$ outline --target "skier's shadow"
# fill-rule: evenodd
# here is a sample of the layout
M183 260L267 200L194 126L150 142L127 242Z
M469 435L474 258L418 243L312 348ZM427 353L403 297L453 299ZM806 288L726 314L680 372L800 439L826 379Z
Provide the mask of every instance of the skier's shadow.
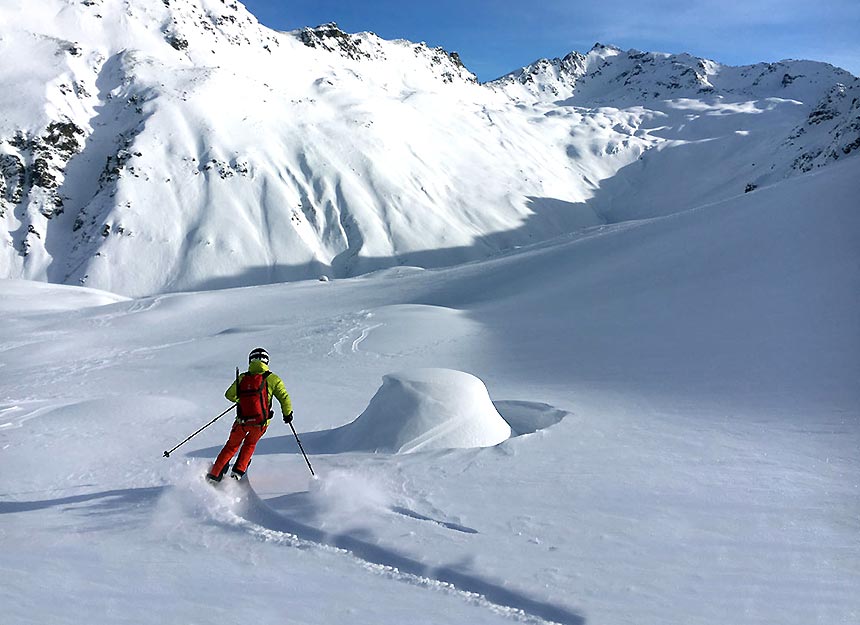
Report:
M431 566L391 548L378 545L372 535L364 539L361 530L338 533L329 533L279 513L260 498L252 488L250 482L246 480L244 487L248 495L243 510L237 512L248 521L267 530L294 536L301 540L339 548L366 562L387 567L405 578L416 577L422 580L432 580L448 584L465 593L479 595L495 605L520 611L537 618L565 625L585 625L585 618L567 607L533 597L506 584L482 577L455 564L439 566Z
M18 513L34 511L57 507L74 506L78 504L90 503L86 508L92 515L100 515L106 512L115 512L155 500L161 495L165 487L160 486L140 488L119 489L51 499L24 501L0 501L0 514Z

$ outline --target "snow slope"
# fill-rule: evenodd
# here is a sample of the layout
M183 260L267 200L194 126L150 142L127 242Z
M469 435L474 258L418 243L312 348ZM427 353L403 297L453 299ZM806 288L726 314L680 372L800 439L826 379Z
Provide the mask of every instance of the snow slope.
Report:
M385 41L370 33L348 34L331 25L289 33L266 30L240 3L215 0L47 0L37 3L7 0L0 9L0 53L15 60L0 69L0 218L3 222L0 276L88 286L129 296L269 283L327 276L346 277L404 264L432 268L476 260L595 225L665 214L724 199L842 159L857 164L860 118L857 78L829 65L801 60L736 68L689 56L627 51L607 46L532 65L495 82L480 86L455 54L406 41Z
M758 190L676 214L596 227L481 262L440 270L395 269L360 278L154 296L105 304L106 295L54 287L46 306L44 284L11 283L18 293L32 287L32 297L4 309L0 350L0 544L6 581L0 588L5 623L206 623L239 618L255 622L493 623L844 624L858 618L860 446L860 292L858 180L850 159ZM431 366L469 372L484 381L497 410L520 435L488 448L427 450L406 454L322 450L316 445L365 410L384 374ZM219 420L169 458L160 455L226 407L222 394L250 348L265 344L294 401L297 428L320 480L311 480L290 431L276 420L259 446L246 483L212 490L200 478L227 435L228 424Z

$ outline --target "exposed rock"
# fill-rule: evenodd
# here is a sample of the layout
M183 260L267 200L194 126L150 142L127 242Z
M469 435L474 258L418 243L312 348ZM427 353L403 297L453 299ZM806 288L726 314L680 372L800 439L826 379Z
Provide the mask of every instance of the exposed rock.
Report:
M787 73L785 73L781 82L783 87L787 87L791 84L797 79L803 77L803 75L797 75L793 76Z
M52 121L40 136L32 137L20 131L7 143L17 150L17 154L8 153L0 155L0 175L3 181L0 197L0 211L4 212L8 207L28 202L48 219L62 212L64 201L57 193L65 177L65 169L70 159L82 149L85 132L70 120Z
M298 36L299 40L307 46L313 48L320 48L332 52L336 52L347 58L358 60L371 58L370 53L363 49L363 39L356 35L351 35L341 30L336 23L332 22L312 28L307 27L299 31Z
M217 172L221 179L227 179L232 177L237 174L243 176L249 175L249 166L247 161L239 160L229 163L213 158L208 161L201 167L201 171L213 171Z
M42 137L43 145L52 147L60 157L66 160L81 150L81 140L85 135L84 131L70 120L52 122L47 128L45 133Z
M4 216L6 208L14 206L20 203L23 199L25 191L26 179L26 172L24 164L19 157L13 154L0 154L0 217Z
M120 135L118 139L118 147L116 153L107 157L105 164L99 178L99 190L103 189L110 183L117 181L123 174L126 170L133 175L137 175L134 167L128 164L132 158L142 156L141 152L132 150L134 139L137 134L136 130L128 133Z
M804 125L798 128L789 136L788 145L793 145L793 141L805 135L815 137L815 142L807 138L802 153L795 158L791 168L804 172L827 164L852 153L860 148L860 81L855 81L853 85L835 84L810 113Z
M457 52L450 52L441 47L430 48L423 43L414 45L413 49L417 57L424 56L429 59L431 66L439 68L439 74L445 83L452 83L455 79L459 79L469 82L476 83L477 79L465 66Z
M189 44L188 40L181 36L176 34L167 34L165 39L173 48L179 51L187 50Z
M45 158L37 157L33 163L32 172L32 182L34 186L38 186L47 189L55 189L58 185L56 176L52 173L51 168Z

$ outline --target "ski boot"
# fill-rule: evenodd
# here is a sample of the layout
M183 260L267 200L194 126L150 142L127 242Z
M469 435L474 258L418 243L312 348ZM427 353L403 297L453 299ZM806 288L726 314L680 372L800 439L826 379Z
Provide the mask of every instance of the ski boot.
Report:
M209 482L214 484L219 483L227 472L229 468L229 462L222 470L218 475L216 475L210 472L206 474L206 478Z

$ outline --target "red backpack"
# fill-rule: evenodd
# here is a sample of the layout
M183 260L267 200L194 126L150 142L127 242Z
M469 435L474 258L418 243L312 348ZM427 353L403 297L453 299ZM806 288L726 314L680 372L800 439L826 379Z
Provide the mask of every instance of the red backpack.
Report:
M268 389L266 379L272 373L267 371L262 373L246 373L242 376L237 385L238 405L238 413L237 418L243 425L262 425L271 418Z

